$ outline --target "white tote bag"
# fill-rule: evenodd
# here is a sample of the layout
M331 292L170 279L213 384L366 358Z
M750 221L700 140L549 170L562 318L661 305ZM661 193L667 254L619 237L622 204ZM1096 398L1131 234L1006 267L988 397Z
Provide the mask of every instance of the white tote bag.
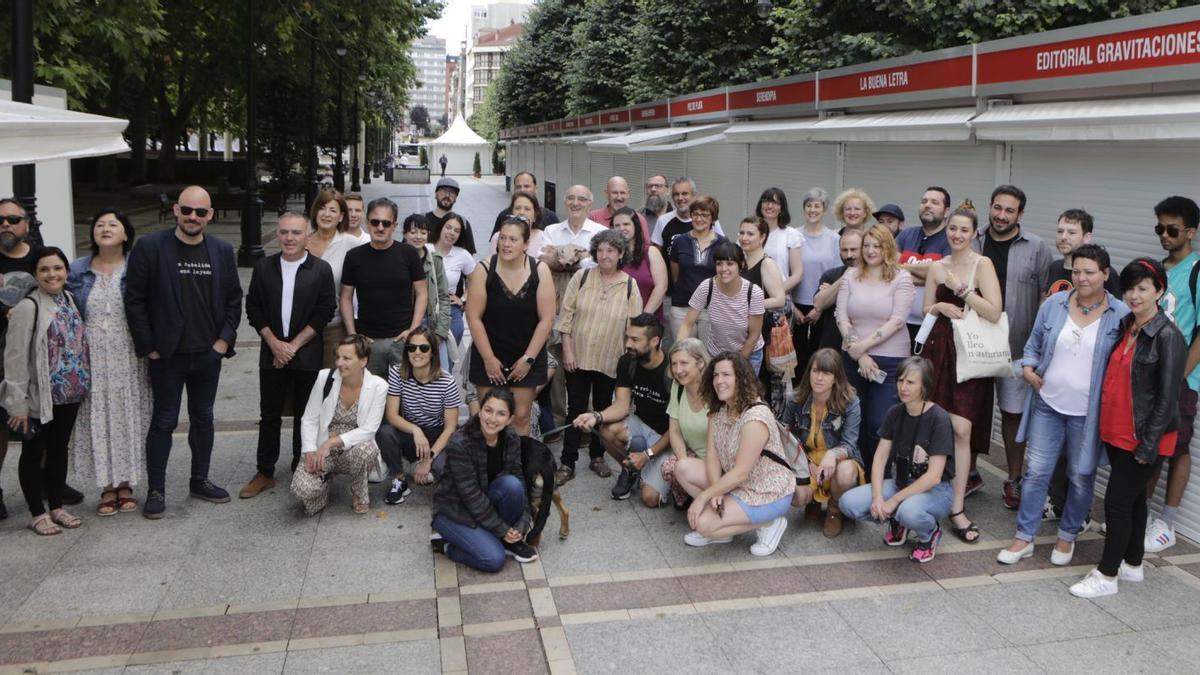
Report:
M958 383L980 378L1012 377L1011 351L1009 345L1009 329L1007 313L1001 313L998 322L989 322L972 309L966 306L963 319L951 319L951 323L956 353L956 379ZM976 259L968 284L968 288L974 288L975 274L982 256Z

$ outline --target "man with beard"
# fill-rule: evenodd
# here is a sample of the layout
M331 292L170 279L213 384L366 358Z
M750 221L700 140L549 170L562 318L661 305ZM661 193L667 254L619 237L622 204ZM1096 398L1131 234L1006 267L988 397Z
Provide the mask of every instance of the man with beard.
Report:
M542 208L541 222L531 224L533 227L544 230L550 225L561 221L558 214L544 205L537 193L537 179L531 172L521 171L513 179L513 194L524 194L537 199L539 204ZM491 235L497 234L504 220L511 215L510 207L506 207L497 215Z
M231 244L206 233L206 227L214 214L210 195L200 186L185 187L173 209L178 226L140 238L129 256L126 277L126 315L137 356L149 358L149 373L153 395L153 409L147 440L148 495L143 505L143 515L150 520L165 516L165 479L173 432L177 426L183 389L187 389L190 426L188 441L192 452L189 490L192 497L215 503L229 502L229 494L208 479L214 437L213 407L218 387L222 358L232 358L242 309L242 291Z
M897 237L897 247L900 251L899 261L904 270L910 271L915 288L912 308L907 319L907 324L911 339L915 342L915 338L924 319L924 280L930 264L950 254L950 249L946 234L946 216L950 202L950 194L945 188L936 186L927 187L921 199L919 213L920 227L903 228Z
M972 245L974 250L991 259L999 279L1004 311L1008 317L1010 350L1013 357L1014 377L996 378L996 399L1001 411L1001 430L1006 452L1008 479L1004 481L1002 495L1005 507L1014 510L1020 505L1020 487L1026 444L1017 442L1017 434L1026 399L1031 388L1022 375L1019 360L1031 332L1041 299L1041 292L1047 285L1047 272L1053 257L1047 245L1037 235L1024 231L1020 224L1026 203L1025 193L1013 185L1000 185L992 192L989 209L989 226L980 231ZM972 475L967 483L967 495L975 491L983 484L978 475Z
M651 314L643 313L631 319L626 331L625 353L618 362L615 390L612 403L603 410L583 413L572 422L577 427L586 431L598 426L601 440L607 452L624 465L611 494L613 499L626 500L641 481L641 498L646 507L655 508L666 502L671 492L661 473L662 462L670 455L667 407L670 388L669 364L661 348L663 325Z
M836 325L832 311L836 303L841 278L847 269L856 265L861 252L862 233L856 230L847 230L841 236L839 242L839 255L844 265L824 271L819 280L818 290L814 297L814 309L818 314L814 321L813 331L819 336L818 349L823 348L842 349L843 338Z
M460 186L454 178L443 178L438 181L435 190L435 206L433 210L426 213L425 217L429 227L429 232L440 232L447 216L452 213L460 192ZM463 222L463 230L458 245L463 247L468 240L474 247L471 224L467 219L460 214L456 214Z
M669 203L667 178L662 175L653 175L648 178L645 187L646 197L642 211L642 216L647 224L656 224L659 217L666 213Z

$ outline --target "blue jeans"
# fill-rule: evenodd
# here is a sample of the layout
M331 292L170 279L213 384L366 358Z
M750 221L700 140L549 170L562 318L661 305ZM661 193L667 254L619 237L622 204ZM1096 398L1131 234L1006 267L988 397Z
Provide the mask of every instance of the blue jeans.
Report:
M920 542L928 542L937 528L939 520L948 516L952 508L953 492L950 481L942 481L927 492L911 496L903 501L893 514L893 518L906 528L913 531ZM870 511L872 500L872 486L868 484L855 487L843 494L839 501L839 508L845 516L860 521L874 521ZM899 491L894 479L884 479L881 495L888 500Z
M885 372L887 378L881 383L866 380L858 373L858 364L843 352L843 361L848 379L858 393L862 413L859 440L859 445L863 460L863 464L869 475L878 441L878 432L889 410L899 402L896 385L896 368L903 359L895 357L872 356L878 368Z
M1094 491L1095 473L1083 474L1078 472L1087 417L1063 415L1049 406L1035 393L1031 403L1030 418L1027 428L1024 476L1021 485L1021 500L1017 515L1017 539L1032 541L1036 536L1041 523L1050 479L1061 456L1066 456L1067 492L1057 537L1065 541L1075 540L1090 509Z
M204 479L208 477L210 461L214 440L213 407L218 387L222 356L210 348L198 353L176 353L173 357L147 360L153 396L153 409L146 441L148 484L150 490L164 491L166 469L172 445L172 434L177 425L181 407L182 391L187 389L189 423L188 441L191 451L191 479Z
M487 572L498 572L505 562L505 551L502 541L489 531L477 526L467 526L438 513L433 519L432 526L446 540L445 555L451 559L472 568ZM505 474L497 477L489 486L487 496L501 520L510 525L518 524L524 512L526 499L523 481L510 474Z
M462 307L451 305L450 310L450 330L456 342L461 344L464 331L464 316Z
M752 352L748 359L752 368L752 372L757 375L760 372L763 361L763 354L764 350L760 347Z

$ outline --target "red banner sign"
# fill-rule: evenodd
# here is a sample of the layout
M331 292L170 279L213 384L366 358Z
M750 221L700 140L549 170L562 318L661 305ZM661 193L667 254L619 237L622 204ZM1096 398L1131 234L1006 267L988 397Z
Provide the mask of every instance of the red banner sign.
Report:
M669 108L671 118L677 118L725 111L727 99L724 92L686 98L670 101Z
M631 108L630 112L632 122L635 124L661 120L665 122L668 118L668 105L665 103L660 103Z
M617 125L624 124L626 125L630 123L630 112L627 108L623 110L613 111L602 113L601 118L604 125Z
M969 55L915 64L867 71L826 78L822 77L820 81L820 94L821 102L877 96L967 86L972 85L972 60Z
M815 81L810 80L798 82L771 85L736 91L729 91L729 109L734 110L759 109L772 107L814 103L816 99L816 88Z

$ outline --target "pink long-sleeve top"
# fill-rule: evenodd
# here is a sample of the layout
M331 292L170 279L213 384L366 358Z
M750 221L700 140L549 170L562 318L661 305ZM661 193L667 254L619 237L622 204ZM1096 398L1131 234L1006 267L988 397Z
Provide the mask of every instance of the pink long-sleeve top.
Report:
M836 315L839 321L850 321L853 333L861 340L866 340L890 320L897 320L898 329L894 333L870 349L868 353L873 356L894 357L906 357L911 355L910 337L904 325L912 303L914 288L911 275L905 270L899 270L891 282L859 280L857 268L850 268L843 276L837 299Z

